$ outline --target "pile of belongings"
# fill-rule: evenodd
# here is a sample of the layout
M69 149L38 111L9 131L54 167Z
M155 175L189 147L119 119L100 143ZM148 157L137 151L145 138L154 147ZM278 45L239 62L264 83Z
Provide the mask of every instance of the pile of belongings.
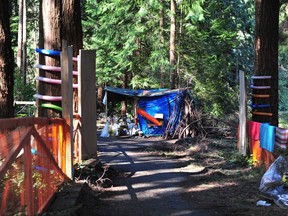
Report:
M259 189L262 196L267 199L274 202L276 204L281 208L286 209L288 209L288 156L284 156L280 155L270 166L268 170L264 173L263 177L262 177Z
M119 119L117 123L114 123L113 119L107 118L106 124L105 124L104 128L103 128L100 136L103 137L120 136L124 136L128 135L133 136L139 135L140 137L142 134L142 133L139 129L137 124L131 123L131 120L129 119L128 118L126 122L120 122Z

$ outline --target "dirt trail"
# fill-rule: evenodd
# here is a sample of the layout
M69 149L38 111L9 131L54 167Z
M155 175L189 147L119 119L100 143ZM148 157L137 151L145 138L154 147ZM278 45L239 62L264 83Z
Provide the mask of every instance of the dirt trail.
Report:
M206 209L199 209L193 208L193 203L183 198L182 194L185 192L180 183L187 179L190 174L201 171L199 167L191 167L187 168L187 162L175 159L149 155L148 153L139 151L140 147L150 145L158 139L142 139L142 140L130 138L126 140L124 139L106 139L102 138L98 141L99 151L99 157L102 162L110 165L116 169L125 172L128 176L124 178L118 178L113 181L113 188L109 191L105 192L104 196L100 197L101 202L113 204L107 208L101 206L96 213L98 215L127 215L147 216L150 215L193 215L197 216L204 215L214 215Z
M75 215L88 216L92 215L109 216L224 216L253 216L258 215L273 216L288 215L288 210L280 208L272 202L270 207L256 206L257 201L264 198L259 195L259 184L262 174L258 171L242 164L242 159L234 161L235 157L235 139L216 138L204 140L197 142L192 139L188 144L185 140L177 144L171 144L170 147L186 147L184 154L180 151L175 151L169 156L161 150L169 145L156 138L104 138L98 137L98 149L101 169L93 179L94 170L88 176L91 183L102 175L102 166L108 165L107 177L112 180L113 187L109 188L97 187L94 191L86 185L73 184L59 193L55 202L44 215ZM150 154L147 150L153 145L155 152ZM158 152L158 147L162 148Z

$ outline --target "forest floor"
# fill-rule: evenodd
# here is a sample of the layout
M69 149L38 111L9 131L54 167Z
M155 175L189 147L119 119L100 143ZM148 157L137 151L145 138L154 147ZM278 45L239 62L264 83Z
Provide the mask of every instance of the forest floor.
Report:
M272 202L270 206L257 206L257 201L265 200L259 193L259 185L265 169L251 167L248 160L237 153L236 145L237 139L232 136L208 136L199 140L195 138L188 138L180 140L165 141L158 138L98 138L99 160L93 162L88 166L80 166L76 174L77 185L81 185L81 191L70 207L63 203L63 199L51 205L44 215L101 215L134 216L183 215L203 216L216 215L236 215L240 216L259 215L288 215L288 210L282 209ZM74 183L71 188L61 192L65 202L71 202L67 197L75 196Z

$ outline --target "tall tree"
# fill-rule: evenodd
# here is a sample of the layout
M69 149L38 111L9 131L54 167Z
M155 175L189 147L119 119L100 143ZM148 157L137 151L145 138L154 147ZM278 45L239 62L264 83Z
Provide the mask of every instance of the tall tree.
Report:
M14 79L13 75L14 65L14 59L12 50L11 45L10 19L10 1L0 0L0 118L6 118L13 117L14 113L13 112L13 93Z
M253 120L261 122L268 122L276 126L278 125L278 56L279 24L279 11L280 5L279 1L271 0L255 0L255 11L256 9L255 18L255 24L254 59L254 76L271 76L271 79L262 79L254 81L254 85L258 85L271 86L271 89L266 90L262 90L254 89L252 94L268 94L271 96L265 99L253 98L253 104L270 104L271 107L261 109L261 112L268 113L272 113L272 117L267 115L263 115L253 114Z
M176 63L175 50L176 24L176 4L175 0L171 0L171 4L170 25L170 88L173 89L176 87L176 71L175 67Z
M22 37L23 33L23 1L25 0L19 0L18 5L19 3L19 12L18 29L18 48L16 62L18 67L21 68L22 58L22 41L23 35Z
M83 49L83 37L81 21L81 8L80 1L74 0L42 0L42 6L40 6L42 13L40 29L40 47L51 50L62 50L62 39L66 40L68 45L73 45L73 55L76 56L79 54L79 49ZM61 96L61 87L56 85L52 85L45 83L45 86L39 86L39 89L43 95L44 94L54 96ZM47 65L54 66L60 66L60 58L55 56L53 57L47 56L44 58L40 58L40 62ZM56 79L61 79L60 74L55 73L47 71L40 70L43 76ZM42 115L50 115L55 114L51 110L44 114L44 110L40 110ZM74 111L77 112L76 101L77 103L77 94L74 94L75 101L74 106ZM61 102L59 102L54 104L61 106ZM73 69L77 69L75 64ZM77 78L73 81L76 82Z
M60 35L61 25L61 18L62 0L42 0L42 4L40 4L41 20L42 26L39 26L40 30L39 42L40 48L51 50L61 50L61 43L62 43ZM39 86L40 95L41 94L52 96L61 96L61 89L60 85L55 85L47 83L41 83L40 81ZM45 56L41 55L39 60L40 64L52 66L60 66L60 56ZM61 79L60 74L55 72L40 70L40 76L57 79ZM57 114L52 110L46 110L39 108L39 116L53 116ZM61 102L54 102L55 105L61 106ZM42 104L42 101L38 100L38 103Z
M80 1L78 0L62 0L61 31L61 38L67 41L67 44L73 46L73 56L77 56L79 54L79 50L84 48L83 47L83 33L81 21L81 8Z
M165 23L164 11L163 6L164 8L163 0L159 0L160 6L159 14L160 20L159 24L160 26L160 45L163 46L164 46L164 21ZM160 88L164 88L165 86L165 69L163 63L161 63L160 70Z
M26 0L20 0L19 3L19 13L18 32L18 42L17 61L17 66L19 67L22 77L23 85L26 86L27 76L26 78L27 74L26 72L27 70L27 60L26 62L27 56L27 16L26 9L27 11L26 4Z
M80 1L78 0L62 0L61 31L61 39L66 40L68 45L72 45L73 47L73 56L76 57L79 55L79 50L84 48L83 47L83 33L81 21L81 8ZM73 95L74 99L74 103L73 105L74 109L74 112L78 112L78 92L75 88ZM77 70L77 65L75 62L74 66L74 70ZM77 81L77 77L74 77L73 82L76 83Z

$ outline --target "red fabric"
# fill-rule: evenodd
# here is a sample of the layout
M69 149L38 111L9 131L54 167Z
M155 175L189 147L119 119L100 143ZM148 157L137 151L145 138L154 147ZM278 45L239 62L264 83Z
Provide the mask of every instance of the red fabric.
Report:
M145 118L156 125L156 126L160 126L163 124L160 122L155 118L150 115L142 109L138 108L137 111L137 113Z
M249 121L247 122L248 136L249 138L255 140L259 140L260 138L260 125L261 123L253 121Z

